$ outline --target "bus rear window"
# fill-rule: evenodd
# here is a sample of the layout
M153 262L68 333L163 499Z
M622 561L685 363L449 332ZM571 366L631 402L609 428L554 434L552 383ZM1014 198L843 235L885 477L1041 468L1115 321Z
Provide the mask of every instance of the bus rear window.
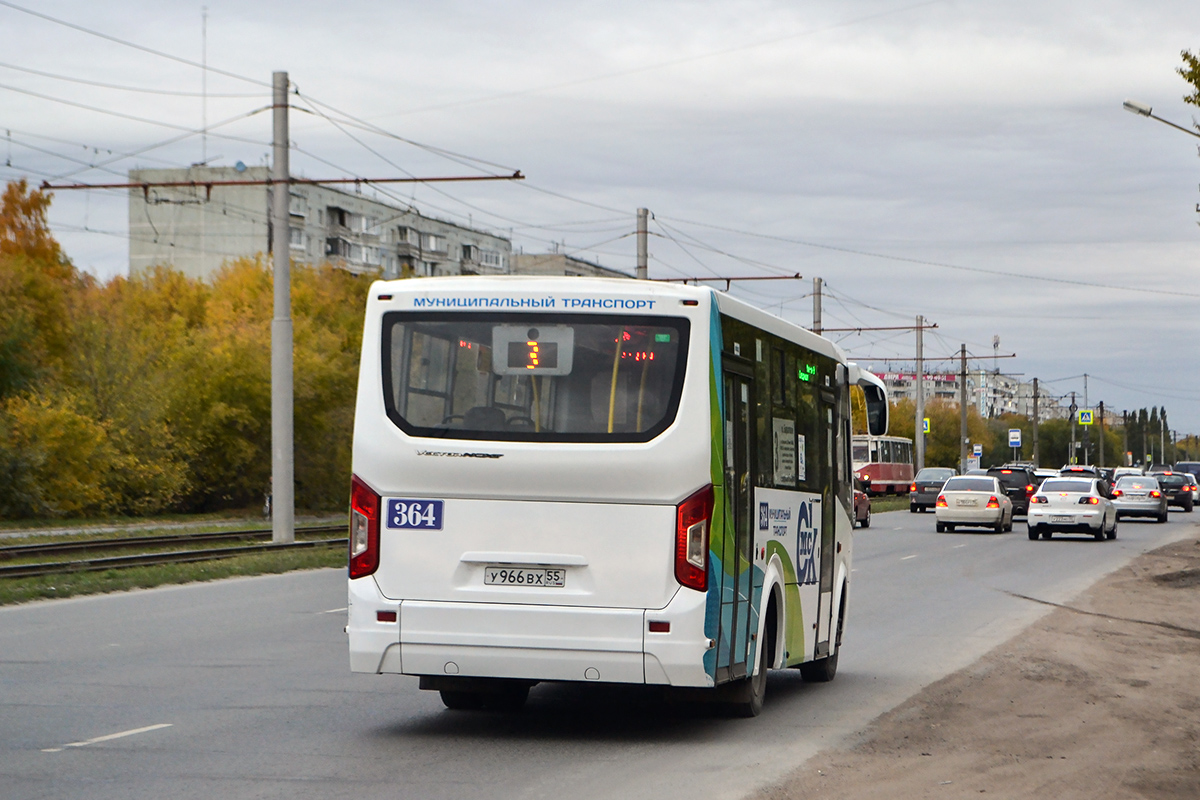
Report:
M570 315L428 313L390 312L383 317L383 385L387 414L409 435L463 439L576 442L646 442L665 430L674 419L682 389L690 323L684 318Z

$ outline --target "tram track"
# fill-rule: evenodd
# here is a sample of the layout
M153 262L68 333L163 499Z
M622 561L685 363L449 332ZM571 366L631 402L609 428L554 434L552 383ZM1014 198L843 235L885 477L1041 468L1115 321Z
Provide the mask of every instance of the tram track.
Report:
M0 579L95 571L132 567L226 559L245 554L346 545L347 538L304 539L290 543L259 542L225 547L204 547L131 553L74 559L0 565ZM270 538L271 530L247 530L153 536L140 536L16 545L0 547L0 561L45 557L69 553L94 553L169 546L205 545L209 543ZM346 531L344 524L296 528L296 535L309 535Z

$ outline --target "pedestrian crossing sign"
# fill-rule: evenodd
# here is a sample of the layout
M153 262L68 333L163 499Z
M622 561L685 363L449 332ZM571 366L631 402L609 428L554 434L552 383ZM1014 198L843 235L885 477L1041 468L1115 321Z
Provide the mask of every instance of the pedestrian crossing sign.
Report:
M1093 411L1088 409L1080 409L1078 412L1078 425L1093 425Z
M928 434L930 431L930 419L926 416L923 420L923 424L922 429L924 433Z

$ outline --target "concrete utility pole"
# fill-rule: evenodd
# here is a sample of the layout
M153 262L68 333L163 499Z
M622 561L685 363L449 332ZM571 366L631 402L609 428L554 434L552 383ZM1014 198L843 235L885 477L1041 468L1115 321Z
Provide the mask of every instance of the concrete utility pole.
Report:
M293 336L290 296L290 184L288 106L288 72L274 72L273 77L272 235L274 310L271 331L272 397L272 537L273 543L291 543L294 539Z
M1072 391L1071 396L1071 404L1069 408L1071 419L1071 438L1068 464L1076 464L1077 462L1075 454L1077 414L1076 393Z
M822 335L822 311L821 307L822 299L822 279L816 276L813 280L813 332L819 335Z
M1032 441L1033 463L1040 468L1039 445L1039 438L1038 438L1040 422L1039 405L1039 382L1036 376L1033 380L1033 410Z
M1099 416L1099 431L1098 454L1098 462L1097 466L1104 467L1104 452L1105 426L1104 414L1105 412L1103 400L1098 404Z
M1083 437L1084 463L1090 463L1090 434L1091 426L1083 426ZM1084 409L1091 409L1088 399L1087 380L1089 376L1085 373L1083 376L1084 382Z
M959 377L960 385L960 472L965 473L968 468L968 444L967 405L967 370L966 349L965 343L961 345L960 356L960 373Z
M916 444L916 468L917 472L925 468L925 445L924 422L923 338L924 318L919 314L916 318L916 406L915 433L914 437Z
M642 280L648 280L648 274L648 208L637 208L637 227L636 231L637 257L636 278Z
M1125 466L1130 466L1129 446L1128 431L1129 424L1128 419L1128 411L1123 409L1122 416L1122 458L1125 462Z

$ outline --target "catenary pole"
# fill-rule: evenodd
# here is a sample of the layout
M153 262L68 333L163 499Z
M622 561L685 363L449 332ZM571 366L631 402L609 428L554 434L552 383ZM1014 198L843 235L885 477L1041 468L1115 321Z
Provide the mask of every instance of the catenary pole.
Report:
M1039 401L1039 382L1036 376L1033 380L1033 410L1032 439L1033 462L1036 467L1040 467L1039 446L1039 428L1040 424Z
M637 208L637 215L636 241L637 253L636 278L642 280L648 280L648 208Z
M1071 416L1071 432L1070 449L1067 463L1072 465L1078 463L1076 456L1076 434L1077 414L1078 408L1076 404L1076 393L1071 391L1071 404L1069 409Z
M822 310L821 306L822 300L822 279L816 276L813 280L813 332L819 335L822 335Z
M967 407L967 370L966 347L964 342L960 350L960 372L959 376L960 390L960 472L965 473L968 469L968 440Z
M1103 401L1100 401L1098 405L1099 417L1098 466L1103 467L1104 465L1105 421L1104 417L1105 409Z
M272 542L289 543L294 540L294 451L293 428L293 328L290 298L290 219L288 99L288 74L282 71L273 73L272 235L274 311L271 329L272 451Z
M925 466L925 436L923 427L924 415L924 374L923 339L924 319L922 315L917 315L916 321L916 403L915 434L914 438L916 442L916 468L919 473Z

